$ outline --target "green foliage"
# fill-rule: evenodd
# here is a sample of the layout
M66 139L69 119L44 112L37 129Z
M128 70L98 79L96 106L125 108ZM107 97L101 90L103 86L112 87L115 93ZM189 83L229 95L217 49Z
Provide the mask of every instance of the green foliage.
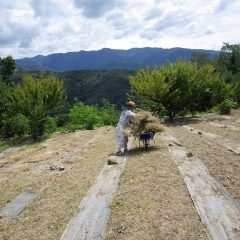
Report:
M12 82L11 81L10 77L13 73L16 67L16 65L15 61L11 56L7 56L7 57L0 59L0 75L2 75L2 79L4 83L8 84Z
M226 95L227 88L225 83L216 72L213 66L209 65L197 66L196 64L186 61L180 60L175 63L169 63L160 68L155 68L152 70L148 69L144 70L140 70L134 75L129 78L132 89L137 92L142 101L150 103L156 110L159 114L162 110L166 111L170 119L173 119L176 114L186 110L195 111L196 107L200 107L203 101L209 101L206 103L210 108L212 104L222 102Z
M57 127L62 127L68 123L70 121L69 116L68 114L59 114L55 116L55 120Z
M96 106L92 105L85 105L84 103L80 102L75 104L74 104L73 108L70 111L70 115L69 113L70 119L70 121L72 124L76 124L82 126L83 129L87 127L86 126L90 121L93 125L94 124L97 122L97 114L98 110Z
M19 137L23 136L24 134L28 134L29 132L29 121L25 116L21 114L17 114L16 116L8 117L4 119L3 119L2 123L1 134L4 138L12 137L16 135Z
M10 102L9 103L9 98L11 95L11 87L7 86L2 80L0 75L0 129L2 125L2 121L4 117L8 114L9 110L9 106Z
M231 109L233 109L237 107L237 103L235 102L231 99L226 99L220 104L219 104L218 108L220 112L220 114L229 114L231 113Z
M67 97L66 105L60 110L56 110L55 113L56 114L68 113L74 103L74 99L89 105L99 104L104 99L108 99L112 103L120 110L122 106L127 102L126 94L130 89L129 81L128 80L128 76L133 73L132 71L122 70L117 69L115 70L85 70L61 72L55 74L64 81L64 85ZM14 82L21 82L22 77L25 73L23 71L15 72L13 78ZM33 75L38 79L39 72L36 71L31 73Z
M108 125L115 125L117 123L118 119L118 114L114 105L109 102L108 100L104 99L103 102L103 106L98 109L98 111L97 122L99 126Z
M192 54L192 56L191 61L199 66L208 65L206 64L211 64L212 61L209 58L207 53L202 53L196 52Z
M234 44L224 43L223 48L222 46L221 52L219 56L218 62L219 66L219 71L222 72L229 72L233 75L240 72L240 44Z
M79 101L89 105L99 104L103 99L108 99L112 103L116 105L119 110L123 104L124 106L126 102L126 92L129 91L130 87L128 80L128 77L132 72L124 70L83 70L81 71L71 71L57 74L64 80L64 84L66 88L66 92L68 97L68 103L73 104L75 98Z
M90 130L94 128L94 126L97 126L112 125L116 123L118 119L118 114L115 109L114 105L110 104L109 101L105 100L103 102L103 106L101 107L96 106L98 105L87 105L81 102L79 102L75 103L69 114L71 128L76 129L86 129Z
M56 119L51 117L47 117L46 121L44 125L44 133L48 134L51 133L55 132L57 128L57 126Z
M11 110L16 113L21 113L29 119L31 132L34 140L36 140L38 136L43 135L44 131L44 125L47 120L48 112L53 109L56 108L62 104L65 98L63 82L58 79L54 74L46 75L43 74L37 78L34 79L30 74L23 76L23 82L14 88L11 99Z
M224 44L218 57L215 65L217 70L220 72L226 83L230 83L228 84L231 85L231 94L227 98L231 98L239 104L240 104L240 44L234 44L224 43Z

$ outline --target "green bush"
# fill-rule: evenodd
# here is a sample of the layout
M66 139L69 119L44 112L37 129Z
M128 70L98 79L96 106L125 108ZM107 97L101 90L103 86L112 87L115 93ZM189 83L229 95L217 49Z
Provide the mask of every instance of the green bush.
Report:
M98 110L97 123L101 125L115 125L117 123L118 119L118 112L116 110L114 105L110 104L110 102L106 100L103 101L103 106Z
M54 133L52 132L56 131L57 127L56 120L54 118L48 117L47 118L47 119L44 125L44 133L48 134L50 133Z
M81 102L75 103L69 114L70 123L66 128L68 129L70 124L76 127L76 125L78 129L87 129L89 130L94 129L95 126L98 127L106 125L115 125L118 120L118 114L116 110L114 105L111 104L106 100L103 101L103 106L101 107L96 106L98 105L87 105Z
M233 109L237 107L237 103L233 101L230 99L225 99L218 107L220 114L229 114L231 113L231 109Z
M29 133L30 130L29 121L25 116L21 114L17 114L17 115L10 118L7 118L7 117L2 121L3 123L2 131L2 136L5 138L12 137L16 135L20 137L21 136L25 134Z
M58 114L60 115L56 115L55 118L56 123L57 127L62 127L66 125L68 125L66 124L70 121L69 116L68 114Z
M80 125L82 129L86 128L86 124L89 122L90 122L94 125L97 121L97 116L98 108L95 106L94 105L90 106L83 104L85 103L80 102L75 104L74 104L73 108L70 110L70 114L69 115L71 124L78 125Z

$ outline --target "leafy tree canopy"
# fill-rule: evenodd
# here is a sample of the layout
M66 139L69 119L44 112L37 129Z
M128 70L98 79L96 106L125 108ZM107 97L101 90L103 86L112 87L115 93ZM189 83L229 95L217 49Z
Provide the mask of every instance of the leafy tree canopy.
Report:
M202 101L207 99L209 107L222 101L229 90L224 81L211 65L204 65L199 67L195 64L188 61L180 60L175 63L169 63L159 68L156 67L152 70L148 69L144 70L140 70L134 75L129 78L131 87L138 95L143 102L152 103L158 113L164 108L171 120L178 113L182 111L196 109Z
M7 84L11 83L11 81L10 77L14 71L16 67L16 65L15 61L11 56L7 56L7 57L0 59L0 73L2 76L2 80Z
M30 122L31 130L34 139L35 141L38 136L43 134L43 127L48 115L49 111L60 106L65 99L65 94L64 89L63 82L57 78L54 74L47 75L43 74L36 79L34 77L28 74L23 77L23 82L14 88L11 99L11 107L13 112L22 114L28 118Z

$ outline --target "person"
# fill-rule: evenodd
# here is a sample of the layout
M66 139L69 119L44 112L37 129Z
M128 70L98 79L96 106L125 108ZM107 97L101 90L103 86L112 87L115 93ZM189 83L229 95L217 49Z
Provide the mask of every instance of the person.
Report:
M133 111L136 106L136 105L133 101L129 101L127 104L127 109L126 109L121 113L116 129L116 144L117 146L116 155L121 155L123 154L122 150L123 148L124 152L128 151L127 145L128 143L128 137L126 133L124 133L124 129L132 122L135 115L135 114Z

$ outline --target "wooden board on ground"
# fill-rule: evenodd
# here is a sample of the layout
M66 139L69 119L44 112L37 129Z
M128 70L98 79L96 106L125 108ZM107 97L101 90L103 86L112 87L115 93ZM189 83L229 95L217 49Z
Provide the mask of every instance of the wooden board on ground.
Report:
M230 194L210 173L207 168L201 160L190 152L184 147L179 144L177 139L165 133L162 138L166 143L171 154L183 177L196 208L203 223L206 224L211 238L215 240L224 239L240 239L240 207Z
M36 198L37 194L30 192L25 191L16 196L15 198L4 207L1 209L0 210L0 215L1 217L16 218L26 206L27 206Z
M167 149L157 134L156 137L156 146L150 147L148 151L138 148L138 143L136 140L133 148L129 153L129 157L123 174L121 178L118 192L111 202L111 212L106 235L106 240L110 240L114 239L123 240L139 239L143 240L154 239L169 239L174 240L185 239L189 239L207 240L207 230L201 221L190 197L183 179L169 153Z
M96 239L103 239L105 230L107 225L109 214L110 213L109 202L117 190L119 180L120 176L124 169L126 163L127 157L121 156L123 157L112 156L110 160L118 162L117 164L111 165L105 165L105 166L97 177L95 182L89 191L87 195L82 201L79 208L79 212L75 215L62 235L61 240L65 240Z
M182 127L192 133L200 135L206 137L208 140L213 141L217 144L224 147L233 152L239 155L240 155L240 144L234 142L228 139L224 139L221 137L215 134L210 133L202 131L198 129L188 126L184 126Z

